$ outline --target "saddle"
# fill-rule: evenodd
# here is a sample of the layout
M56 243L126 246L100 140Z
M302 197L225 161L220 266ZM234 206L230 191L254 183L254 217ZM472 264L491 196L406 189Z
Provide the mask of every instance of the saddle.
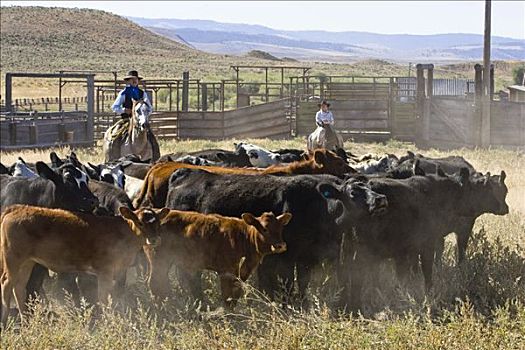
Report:
M122 119L118 121L114 124L114 125L110 127L109 131L110 131L109 135L112 142L115 142L117 139L124 140L128 137L129 131L129 126L130 120L128 119Z

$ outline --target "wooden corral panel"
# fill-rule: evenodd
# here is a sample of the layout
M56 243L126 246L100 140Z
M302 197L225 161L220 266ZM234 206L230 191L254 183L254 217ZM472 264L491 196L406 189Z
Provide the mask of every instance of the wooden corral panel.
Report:
M481 115L480 106L476 106L474 102L465 99L438 97L434 97L425 101L423 117L420 123L420 133L419 138L423 146L447 149L462 147L472 147L479 146L481 141L480 136ZM525 104L505 101L491 101L490 145L496 147L525 148Z
M178 117L177 112L157 112L152 114L150 118L151 124L151 128L154 134L158 139L174 138L178 136L178 127L177 125L178 121Z
M383 100L388 98L390 94L390 84L386 83L340 83L334 82L332 83L327 83L323 96L331 100L359 100L363 99L368 100Z
M394 101L391 105L391 110L392 120L391 129L392 137L399 140L408 141L413 141L415 137L416 129L416 102L406 102Z
M472 101L452 98L435 97L425 102L429 104L428 139L428 146L442 148L470 147L476 143L476 129L474 126L476 123L474 109L472 106Z
M510 146L525 147L525 103L521 103L502 101L497 102L495 101L491 103L491 144L494 145Z
M287 107L290 99L285 99L259 105L240 108L232 111L218 112L197 112L193 111L183 112L157 112L151 115L151 127L154 134L159 138L195 138L218 139L229 137L243 138L241 137L273 138L290 136L290 123L286 116ZM105 113L97 115L95 123L95 138L102 138L104 132L120 117Z
M179 112L177 121L178 129L177 128L178 137L182 139L190 138L196 138L219 139L223 137L222 122L223 124L223 112Z
M0 119L0 132L1 136L0 143L2 149L13 149L28 148L49 147L59 145L91 145L93 141L92 135L88 134L88 123L86 114L82 112L67 112L63 114L59 113L39 113L38 115L30 116L24 114L4 116Z
M286 109L289 103L289 99L283 99L264 104L241 108L236 110L224 112L224 137L231 138L284 138L290 136L290 124L286 116Z

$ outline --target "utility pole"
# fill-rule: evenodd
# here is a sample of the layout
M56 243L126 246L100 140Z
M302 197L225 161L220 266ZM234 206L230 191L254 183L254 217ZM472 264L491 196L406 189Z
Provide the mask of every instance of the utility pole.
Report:
M491 0L485 0L485 13L484 36L483 72L483 96L482 109L481 132L481 142L482 146L486 147L490 145L490 126L491 118L490 113L491 95L490 63L491 37Z

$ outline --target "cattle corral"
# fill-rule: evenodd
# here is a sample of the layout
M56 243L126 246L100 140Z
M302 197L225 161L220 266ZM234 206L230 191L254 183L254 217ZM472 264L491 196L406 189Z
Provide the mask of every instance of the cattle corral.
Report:
M372 76L309 76L307 67L268 66L264 68L281 70L281 82L246 82L239 78L210 83L191 78L185 73L183 79L161 79L145 80L146 91L152 98L156 113L152 117L152 129L159 138L195 139L202 138L217 140L231 137L240 138L285 138L308 135L315 127L313 120L319 99L330 99L336 120L336 127L345 139L357 141L384 141L390 139L415 142L419 147L434 147L445 149L482 146L516 148L525 148L525 107L523 103L494 99L491 92L491 109L490 120L481 116L481 68L477 64L475 80L433 79L433 65L420 65L416 67L418 77ZM50 74L6 73L6 107L0 118L1 147L7 149L46 147L53 145L92 145L117 118L109 109L115 95L123 84L115 80L97 79L95 72L70 73L63 72ZM47 111L49 99L25 101L24 111L20 111L23 100L13 99L12 80L24 77L52 77L60 79L60 87L67 83L79 83L86 79L86 98L57 98L58 111ZM302 69L302 76L285 76L284 69ZM234 66L237 72L241 68L251 68Z

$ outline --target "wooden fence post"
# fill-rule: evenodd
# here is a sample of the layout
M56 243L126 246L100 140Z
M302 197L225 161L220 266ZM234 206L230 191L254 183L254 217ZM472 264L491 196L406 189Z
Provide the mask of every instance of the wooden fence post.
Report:
M493 100L494 92L494 66L495 65L491 64L490 69L490 98L491 102Z
M17 142L17 124L13 121L9 123L9 128L10 144L14 146Z
M204 112L208 110L208 97L207 84L204 83L203 82L201 91L202 95L202 111L204 111Z
M417 118L416 135L415 140L418 147L424 144L423 133L423 122L425 110L424 106L425 100L425 85L424 72L422 64L417 64L416 67L417 71L416 72L416 104Z
M182 93L182 111L188 111L189 109L189 71L185 71L183 72Z
M5 80L5 102L6 110L9 112L13 112L12 99L12 77L10 73L6 73Z
M94 142L94 109L95 99L94 101L95 94L94 75L92 74L87 76L87 117L86 130L87 134L86 136L86 140L92 143Z
M58 132L58 137L60 142L64 142L65 140L65 124L63 123L59 123L61 124L57 124Z
M432 98L433 94L433 72L434 66L431 64L428 69L427 72L427 96L428 98Z
M38 145L38 128L36 124L34 125L29 125L29 138L30 144L36 145L37 143Z
M474 134L475 135L474 142L475 146L481 146L481 121L482 117L481 112L481 107L483 92L482 74L483 68L479 63L474 66L475 72L475 85L474 104L473 108L474 108L473 124Z
M169 91L168 98L169 107L168 109L171 113L172 109L172 84L168 84Z

